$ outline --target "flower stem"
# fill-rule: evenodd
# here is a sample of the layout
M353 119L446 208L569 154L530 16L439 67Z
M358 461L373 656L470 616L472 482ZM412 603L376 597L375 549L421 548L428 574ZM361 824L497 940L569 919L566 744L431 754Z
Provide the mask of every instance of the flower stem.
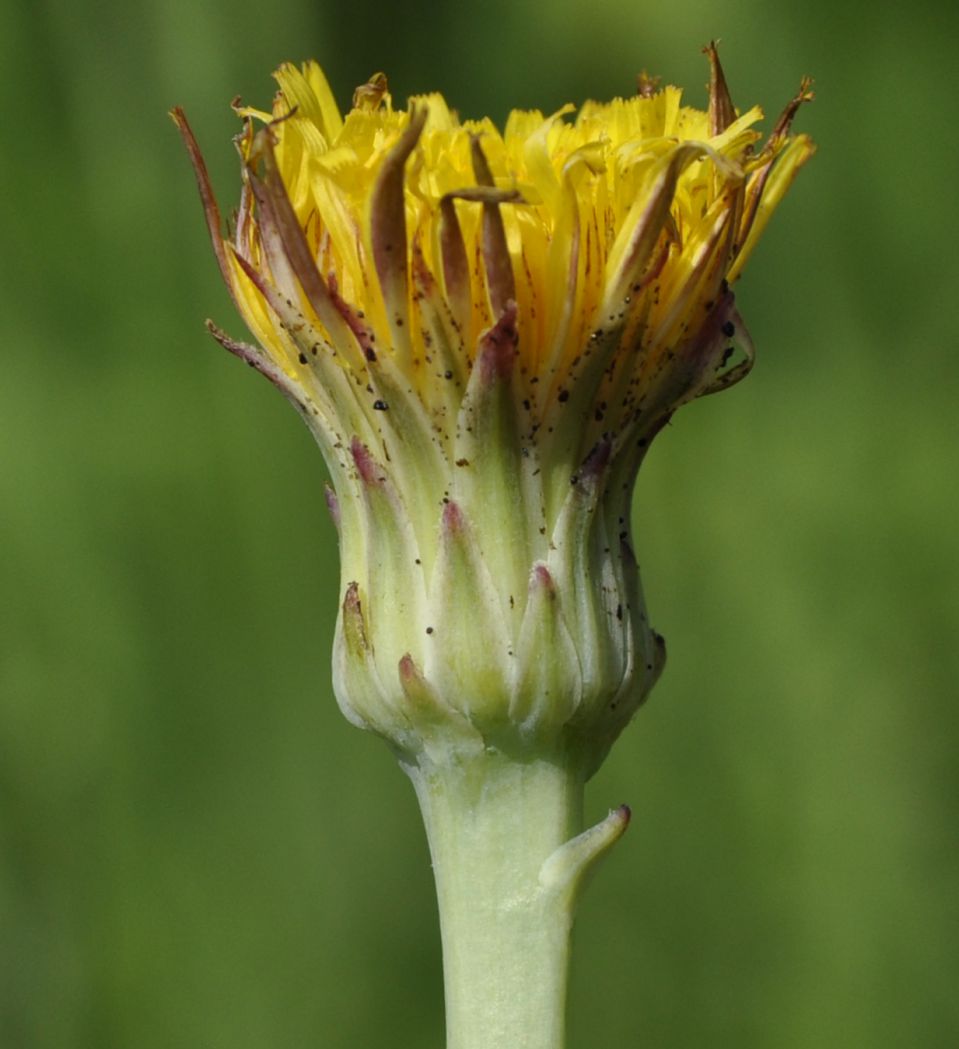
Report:
M427 830L435 873L443 946L448 1049L562 1049L565 1043L565 1014L570 937L577 892L587 869L624 831L629 811L621 808L595 828L580 835L584 778L575 762L543 758L514 759L488 749L470 759L437 765L423 761L407 768L416 789Z

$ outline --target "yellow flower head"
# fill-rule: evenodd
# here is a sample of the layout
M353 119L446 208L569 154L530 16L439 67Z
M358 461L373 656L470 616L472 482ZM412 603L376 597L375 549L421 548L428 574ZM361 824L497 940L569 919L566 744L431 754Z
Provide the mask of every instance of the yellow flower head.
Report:
M344 558L344 638L357 651L376 649L379 678L398 676L407 694L431 677L454 687L465 658L516 719L530 718L539 667L518 666L525 636L540 629L537 593L552 600L580 680L555 722L568 723L604 656L574 651L584 636L612 654L614 669L603 677L604 703L635 676L640 658L647 688L659 660L622 561L633 477L650 439L682 403L733 384L751 367L752 349L728 285L738 277L771 213L814 147L806 136L789 137L793 115L811 94L805 81L764 143L755 126L762 111L735 112L714 46L709 45L710 94L707 112L683 106L680 91L640 76L636 96L554 112L513 111L501 132L490 120L461 121L440 95L425 95L396 110L382 73L358 89L344 118L317 63L281 66L272 114L240 106L243 191L232 235L227 239L195 140L181 111L173 112L192 156L219 265L241 314L260 346L247 346L212 328L219 341L267 375L300 408L321 444L333 476ZM458 614L443 595L453 571L474 590L468 623L488 626L483 653L437 660L430 652L434 616L451 630ZM578 570L574 543L600 544L616 564L594 564L592 583ZM371 634L382 604L400 601L412 627ZM382 548L385 519L406 564L401 572Z
M219 265L244 318L263 349L252 354L281 384L298 390L331 428L380 433L382 422L374 413L398 409L386 392L399 384L416 403L403 405L447 459L454 453L456 413L475 363L484 356L512 372L523 426L533 444L575 445L584 457L603 436L619 447L639 429L654 431L684 401L728 386L747 373L753 354L727 286L738 277L768 218L814 147L807 136L788 137L798 103L811 96L806 81L763 146L754 125L763 115L757 106L738 116L730 100L714 45L709 46L712 74L708 113L684 106L677 87L658 89L643 76L636 97L555 112L513 111L501 133L489 120L461 122L439 94L413 98L406 110L395 110L382 73L356 91L351 111L343 118L317 63L281 66L272 115L236 105L246 122L238 143L244 162L244 191L233 237L226 241L194 140L180 110L174 112L196 162ZM746 359L730 362L734 345Z

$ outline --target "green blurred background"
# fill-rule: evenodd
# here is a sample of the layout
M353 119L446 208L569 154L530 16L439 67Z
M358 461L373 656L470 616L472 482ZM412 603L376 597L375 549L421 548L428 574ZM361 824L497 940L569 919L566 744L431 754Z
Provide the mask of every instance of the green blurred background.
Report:
M429 862L412 792L383 746L344 723L331 696L328 665L338 571L318 452L283 398L215 346L201 327L206 315L240 334L210 254L189 168L165 110L179 102L190 114L224 203L237 197L231 97L266 104L279 61L317 56L342 102L374 69L388 69L395 96L439 88L468 116L629 92L643 66L705 101L702 43L719 35L735 100L776 111L809 71L820 96L799 118L821 147L768 231L738 294L761 356L747 384L685 410L656 446L639 485L636 531L653 619L670 643L670 665L656 693L589 788L589 815L628 800L635 824L588 893L578 922L572 997L572 1049L709 1046L870 1049L959 1045L959 850L957 846L957 540L956 220L954 7L922 0L896 8L830 1L638 4L615 0L449 5L230 0L144 4L43 0L0 7L3 95L0 441L0 1039L3 1049L441 1047L441 967Z

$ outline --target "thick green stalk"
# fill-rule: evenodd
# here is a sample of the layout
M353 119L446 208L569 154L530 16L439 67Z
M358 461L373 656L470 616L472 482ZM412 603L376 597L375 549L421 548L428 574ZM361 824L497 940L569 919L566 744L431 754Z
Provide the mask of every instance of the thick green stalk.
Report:
M464 761L451 760L440 766L423 761L408 769L417 792L427 830L434 867L442 933L446 1003L447 1049L562 1049L565 1043L565 1015L570 936L577 893L586 870L625 829L629 811L621 808L592 830L581 834L584 777L574 762L543 757L516 760L489 749Z

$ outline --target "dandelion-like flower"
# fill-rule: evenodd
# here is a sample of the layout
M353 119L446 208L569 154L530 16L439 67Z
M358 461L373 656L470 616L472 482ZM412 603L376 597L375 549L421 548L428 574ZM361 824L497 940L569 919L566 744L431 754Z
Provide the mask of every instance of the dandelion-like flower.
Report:
M649 626L630 540L630 503L637 470L653 438L682 404L733 385L750 371L754 352L731 291L774 209L815 147L789 127L810 86L805 80L765 140L755 128L762 111L736 112L712 44L708 111L683 106L679 90L640 76L636 96L554 112L513 111L501 132L488 120L461 122L439 94L418 97L397 111L382 73L358 89L344 118L318 65L281 66L272 113L233 104L241 119L242 196L227 237L200 152L182 110L173 113L191 155L219 268L257 345L238 342L210 323L216 340L269 378L300 411L323 451L333 483L328 502L339 532L343 587L334 656L334 690L348 718L390 739L417 786L433 849L443 925L451 1047L560 1045L566 942L575 891L586 868L627 825L625 807L580 836L582 786L651 688L664 663L664 642Z
M441 720L471 742L575 737L598 761L653 683L663 661L662 641L649 629L630 547L630 500L636 471L653 437L681 404L738 382L752 365L753 349L731 290L770 215L813 148L807 136L789 137L791 118L810 90L805 82L764 142L755 128L759 108L736 114L713 46L708 47L712 76L708 112L682 106L679 90L641 78L635 97L553 112L513 111L501 133L489 120L461 122L439 94L421 96L397 111L382 73L357 90L349 114L341 116L319 65L281 66L272 114L239 105L243 190L233 234L227 239L196 143L180 110L174 113L193 158L219 267L257 346L241 344L210 325L218 341L270 378L297 407L320 443L333 481L330 505L339 529L343 579L335 680L345 714L415 753Z

